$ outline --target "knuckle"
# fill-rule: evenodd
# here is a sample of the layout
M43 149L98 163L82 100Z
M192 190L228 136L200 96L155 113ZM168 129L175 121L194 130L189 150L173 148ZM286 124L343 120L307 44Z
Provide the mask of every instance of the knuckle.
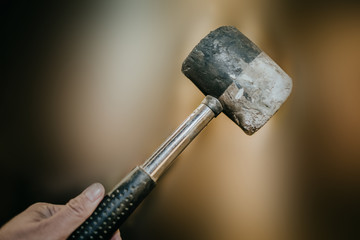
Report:
M39 202L37 203L35 203L30 206L26 209L26 212L36 212L41 213L45 212L46 209L48 204L47 203Z
M72 214L78 217L82 218L87 216L87 213L85 203L81 198L77 197L78 198L71 199L66 205Z
M47 204L48 203L38 202L33 204L28 208L31 209L39 209L44 208Z

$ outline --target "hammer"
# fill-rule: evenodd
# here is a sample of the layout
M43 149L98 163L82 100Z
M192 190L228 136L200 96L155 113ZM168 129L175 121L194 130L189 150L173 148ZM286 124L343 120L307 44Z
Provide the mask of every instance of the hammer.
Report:
M184 61L182 67L182 71L201 91L206 96L199 106L194 111L152 155L149 159L129 173L111 192L107 194L90 217L79 227L73 232L69 239L109 239L154 187L159 178L172 163L175 159L209 122L220 113L223 112L247 134L252 135L266 123L277 111L290 94L292 87L292 82L289 76L268 56L238 30L234 27L228 26L223 26L211 32L204 38L198 44Z

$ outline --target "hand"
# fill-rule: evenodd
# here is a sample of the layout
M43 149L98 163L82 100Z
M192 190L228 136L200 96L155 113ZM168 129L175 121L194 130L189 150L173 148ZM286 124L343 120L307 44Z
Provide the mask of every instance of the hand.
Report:
M66 205L57 205L45 203L35 203L23 212L18 215L11 220L0 229L0 239L5 240L9 239L14 240L63 240L69 237L71 233L87 219L95 209L104 196L104 189L102 185L98 183L95 183L82 192L80 195L75 198L70 200ZM112 240L121 240L120 233L118 230L112 238Z

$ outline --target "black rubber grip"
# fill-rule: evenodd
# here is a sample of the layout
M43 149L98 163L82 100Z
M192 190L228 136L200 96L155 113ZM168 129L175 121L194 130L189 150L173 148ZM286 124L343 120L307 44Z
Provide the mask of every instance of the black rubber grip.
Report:
M76 229L68 239L77 239L82 240L89 239L111 239L111 238L115 232L128 217L151 191L155 187L155 183L146 172L144 172L141 168L137 167L121 181L117 187L103 199L91 216L80 226Z

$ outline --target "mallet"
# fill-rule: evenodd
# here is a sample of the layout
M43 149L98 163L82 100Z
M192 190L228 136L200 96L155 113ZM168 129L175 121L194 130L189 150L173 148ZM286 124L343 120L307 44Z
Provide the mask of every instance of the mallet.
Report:
M131 172L109 193L105 197L90 217L77 229L72 234L68 239L110 239L114 233L155 186L157 181L174 160L211 120L223 111L223 112L249 135L253 134L267 122L276 112L289 95L292 87L292 81L286 73L252 42L234 27L225 26L212 31L196 46L185 60L182 66L182 71L206 96L199 106L152 155L142 166L138 166Z

